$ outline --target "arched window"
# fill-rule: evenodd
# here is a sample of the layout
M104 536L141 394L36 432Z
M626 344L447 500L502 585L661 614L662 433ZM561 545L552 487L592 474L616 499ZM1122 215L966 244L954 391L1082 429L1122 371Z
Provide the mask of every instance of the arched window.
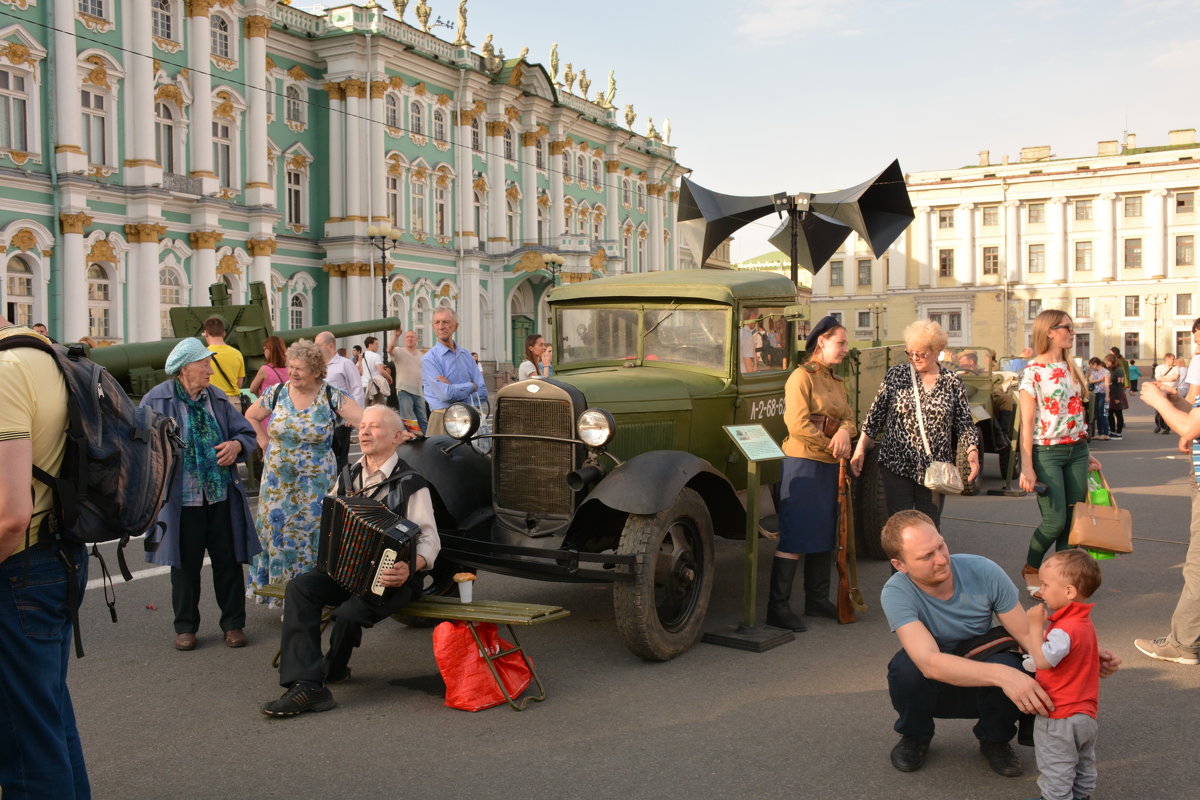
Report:
M83 150L88 154L89 163L100 165L109 165L109 147L108 136L109 120L108 95L88 89L81 89Z
M177 271L171 268L161 268L159 272L160 294L160 336L165 339L173 337L173 328L170 321L169 309L183 305L181 280Z
M547 212L545 207L540 202L537 206L537 240L539 244L544 245L548 243L547 218Z
M112 282L108 270L100 263L92 263L86 273L88 296L89 328L89 336L104 339L112 338Z
M603 225L603 213L598 209L592 214L592 235L593 239L598 240L602 239Z
M433 113L433 137L439 142L444 142L447 140L446 131L446 119L444 111L440 109L435 109Z
M622 230L622 256L625 261L625 269L629 272L634 272L632 260L633 247L632 243L633 237L633 231L632 227L628 226Z
M385 96L385 126L393 128L400 128L400 117L398 101L396 95L390 93Z
M428 297L424 295L417 296L415 304L414 323L414 330L417 335L419 347L426 348L432 345L429 335L430 327L430 303Z
M481 128L479 119L476 117L472 119L471 126L471 146L474 151L478 152L482 150L482 143Z
M637 203L639 210L645 209L645 202L646 194L645 185L642 181L638 181L637 188Z
M286 121L300 124L304 124L304 109L300 89L293 85L288 85L285 91L285 115Z
M628 208L632 205L631 182L629 178L624 178L622 181L622 202L625 207Z
M515 158L514 147L514 136L511 127L506 127L503 136L503 155L506 160L512 160Z
M387 211L388 217L391 222L392 226L403 229L403 219L400 192L400 177L395 175L388 175L386 179L386 189Z
M581 206L576 217L576 225L575 232L582 236L588 235L590 227L589 225L590 211L587 206Z
M161 102L156 104L156 121L155 125L156 131L155 141L156 147L156 160L162 166L164 173L173 174L177 172L175 162L175 135L174 112L169 104Z
M410 110L409 125L411 133L415 135L424 135L424 109L421 103L414 101L410 103Z
M575 211L573 202L571 198L567 198L564 203L563 233L569 235L573 233L573 220Z
M595 185L600 185L601 181L601 163L599 159L593 159L591 169L591 182Z
M573 158L571 152L568 150L563 150L563 170L564 180L569 182L572 178L572 172Z
M410 200L411 208L411 231L415 234L427 232L426 217L427 193L427 181L414 179L411 182L411 196Z
M174 29L171 5L171 0L153 0L151 8L152 14L152 29L153 35L163 39L174 40L173 33Z
M290 329L294 330L306 327L307 309L307 301L303 294L294 294L291 298L289 305L289 325Z
M26 78L14 71L0 68L0 148L24 151L27 147L28 135L28 119L27 110L29 103L29 96L26 91Z
M517 242L517 209L515 200L510 199L506 201L506 237L511 244Z
M34 301L34 288L33 271L27 262L20 256L14 256L8 261L5 285L5 315L13 324L29 326L33 325Z
M576 158L576 164L575 175L581 183L587 180L588 171L587 170L587 159L581 152Z
M535 149L535 164L537 169L544 169L546 164L546 138L544 137L537 141Z
M439 237L446 237L449 235L448 230L449 221L448 198L447 187L437 184L434 190L434 234Z
M478 192L473 193L473 227L477 237L481 242L486 240L486 216L483 211L484 205L483 196Z
M305 211L306 207L305 198L305 176L302 170L289 165L286 170L286 224L290 226L301 227L305 224Z
M645 231L639 231L637 246L637 254L638 270L642 272L650 271L647 262L647 241L646 236L642 235Z
M232 126L231 121L217 116L212 122L212 140L214 169L218 177L220 186L227 188L232 187L233 173L233 149Z
M231 40L229 23L222 17L214 14L211 18L211 53L221 58L231 59Z

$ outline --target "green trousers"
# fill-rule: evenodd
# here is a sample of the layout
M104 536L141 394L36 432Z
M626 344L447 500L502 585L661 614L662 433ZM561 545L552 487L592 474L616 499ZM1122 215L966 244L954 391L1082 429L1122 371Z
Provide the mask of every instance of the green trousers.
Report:
M1067 548L1074 504L1087 499L1087 468L1090 450L1086 441L1078 443L1033 447L1033 466L1038 480L1047 486L1047 492L1037 498L1043 520L1031 537L1026 564L1038 568L1053 545L1057 551Z

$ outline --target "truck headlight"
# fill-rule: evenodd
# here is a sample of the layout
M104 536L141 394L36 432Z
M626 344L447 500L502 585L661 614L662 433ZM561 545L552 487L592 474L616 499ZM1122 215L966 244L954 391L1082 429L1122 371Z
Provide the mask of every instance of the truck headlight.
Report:
M444 413L443 422L447 434L458 440L467 440L476 433L480 425L480 417L477 410L467 404L457 403L448 407Z
M615 422L610 414L602 409L586 409L578 419L576 428L578 437L586 446L595 448L604 446L610 441L615 433Z

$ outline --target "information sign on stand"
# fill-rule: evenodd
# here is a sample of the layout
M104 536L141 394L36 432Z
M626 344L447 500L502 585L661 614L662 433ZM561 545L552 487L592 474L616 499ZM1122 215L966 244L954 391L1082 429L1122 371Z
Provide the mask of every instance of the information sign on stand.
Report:
M756 590L758 581L759 463L782 459L785 454L760 424L723 426L725 430L747 461L745 561L743 596L743 617L741 623L724 632L706 632L701 639L705 642L757 652L763 652L795 639L792 631L756 626Z

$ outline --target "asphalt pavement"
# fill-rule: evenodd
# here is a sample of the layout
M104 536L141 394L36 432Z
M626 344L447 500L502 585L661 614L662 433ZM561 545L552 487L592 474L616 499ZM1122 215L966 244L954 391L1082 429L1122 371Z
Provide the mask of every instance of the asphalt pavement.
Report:
M229 650L221 641L210 585L205 587L199 646L193 653L174 651L168 574L143 568L137 580L115 586L119 623L112 624L98 588L88 592L81 617L86 657L71 664L69 679L96 798L320 798L366 794L413 797L488 798L885 798L1003 800L1037 796L1033 751L1018 747L1027 769L1023 778L1002 778L989 771L971 734L971 721L941 721L924 769L905 775L891 768L887 755L897 738L885 683L885 666L898 646L878 606L878 592L890 571L884 562L863 561L859 572L869 610L852 626L816 619L793 641L761 655L702 643L669 663L644 663L626 651L615 629L609 587L548 583L480 574L477 597L564 605L573 612L569 619L519 631L545 682L549 698L518 714L504 706L473 714L446 708L430 642L431 631L386 621L364 635L349 682L332 687L338 708L284 720L265 718L258 706L282 693L270 663L279 643L280 614L259 605L248 608L249 647ZM1118 653L1125 666L1101 686L1098 799L1145 797L1185 800L1196 797L1194 765L1200 730L1200 668L1153 661L1135 651L1133 638L1164 635L1182 584L1180 570L1188 537L1188 460L1174 449L1176 437L1151 434L1152 418L1135 398L1123 439L1094 444L1116 498L1134 514L1136 553L1107 562L1093 615L1102 645ZM952 551L990 556L1017 580L1031 530L1039 520L1035 499L984 496L949 498L942 526ZM741 541L718 541L718 576L707 626L714 631L735 623L741 612ZM760 619L772 545L762 542ZM986 457L985 488L1000 488L995 455Z

